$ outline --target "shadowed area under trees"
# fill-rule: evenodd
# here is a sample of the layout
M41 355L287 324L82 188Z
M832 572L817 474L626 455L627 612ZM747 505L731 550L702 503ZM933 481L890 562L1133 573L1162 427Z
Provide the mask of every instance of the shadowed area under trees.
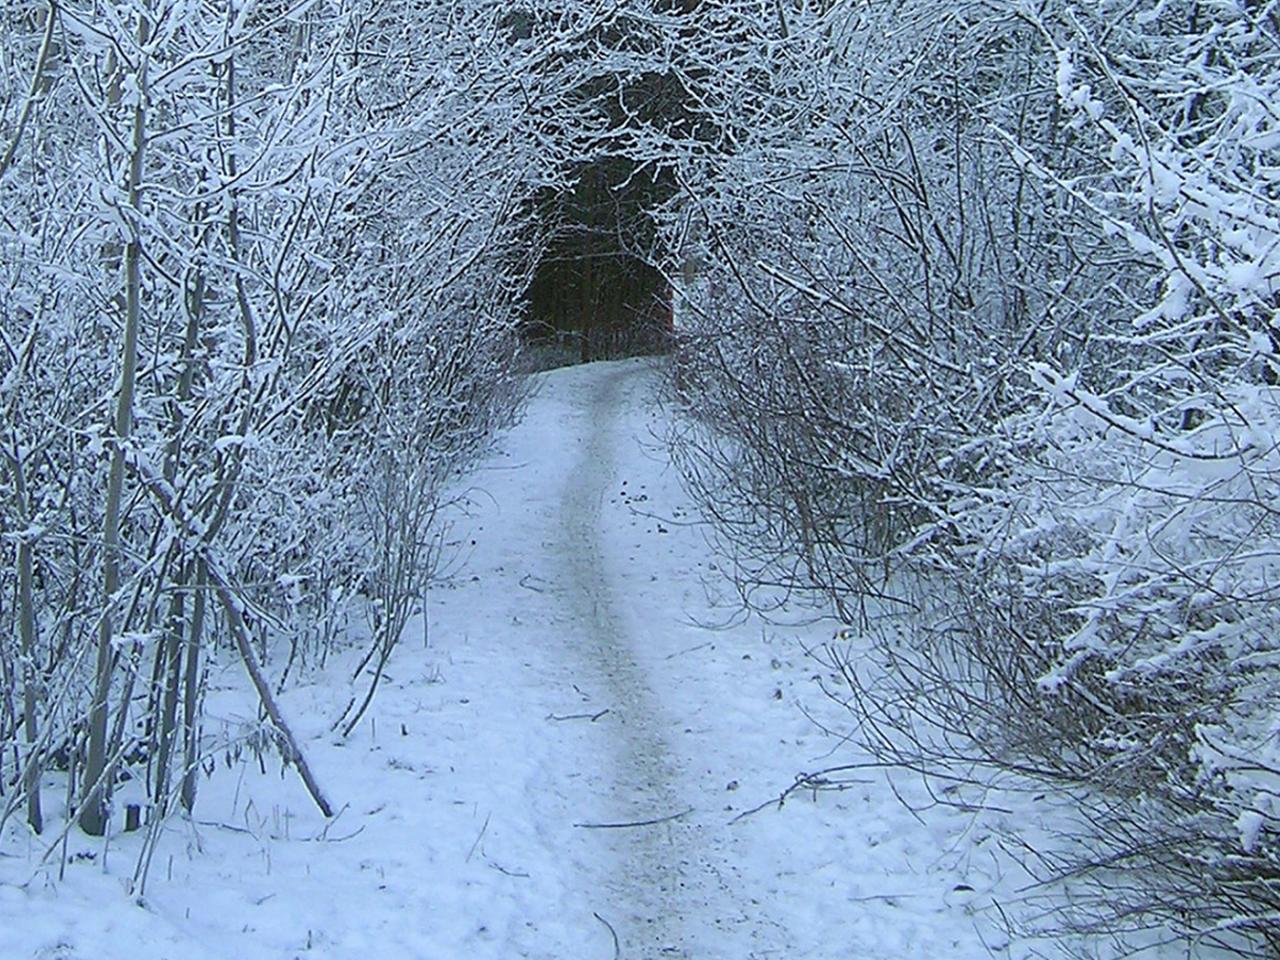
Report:
M670 345L672 329L672 290L659 265L670 259L651 216L677 194L670 154L655 150L650 134L656 131L693 142L710 130L691 104L689 77L659 57L664 33L624 14L598 27L592 41L612 54L634 60L633 71L603 70L566 95L567 100L591 105L592 119L600 129L597 155L566 172L567 186L545 190L536 198L533 218L545 242L528 291L522 331L525 342L560 346L564 360L586 361L665 351ZM535 32L534 14L520 10L506 17L511 43L527 41ZM697 4L679 0L654 7L667 14L688 13Z
M563 343L579 362L663 351L671 334L671 291L661 272L634 251L636 239L654 233L644 214L650 199L668 189L639 171L629 170L627 160L618 160L590 168L581 175L574 190L548 199L542 216L555 224L531 286L523 333L528 341Z

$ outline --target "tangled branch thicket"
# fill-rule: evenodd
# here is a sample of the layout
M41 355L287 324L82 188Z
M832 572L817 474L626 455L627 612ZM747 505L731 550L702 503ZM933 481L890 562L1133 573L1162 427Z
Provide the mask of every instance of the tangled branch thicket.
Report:
M119 815L111 800L126 777L152 822L195 803L198 773L218 744L201 728L202 701L210 664L242 658L265 709L253 748L275 745L329 812L272 693L299 671L324 666L350 617L368 613L373 640L339 724L348 733L367 708L387 657L441 555L440 504L448 483L520 409L517 319L541 240L531 200L564 181L604 113L581 91L592 77L590 39L617 10L564 4L523 36L513 36L504 10L487 3L240 0L18 0L0 12L0 462L0 828L21 812L34 832L44 830L50 789L73 798L59 826L103 835Z
M732 143L682 165L682 196L668 208L668 232L686 260L677 387L693 412L673 444L690 484L716 519L748 600L776 595L776 588L825 591L862 640L828 649L862 740L882 757L928 773L977 767L1051 781L1076 797L1082 814L1075 844L1038 854L1045 876L1071 880L1047 918L1061 929L1128 937L1154 930L1260 957L1280 951L1280 586L1277 582L1280 409L1280 23L1273 5L1258 3L940 3L920 1L796 7L784 23L760 21L772 44L745 56L758 122L733 129Z

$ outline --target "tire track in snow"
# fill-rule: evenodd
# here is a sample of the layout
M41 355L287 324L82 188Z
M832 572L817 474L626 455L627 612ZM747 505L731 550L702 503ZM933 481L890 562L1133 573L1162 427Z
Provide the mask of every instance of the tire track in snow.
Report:
M680 813L687 808L672 785L677 773L661 731L668 726L641 670L632 655L625 625L615 608L600 542L601 506L609 490L618 482L612 447L627 384L641 369L628 365L592 386L583 415L585 435L577 462L571 471L561 501L558 552L565 566L564 590L584 668L608 695L609 717L615 730L610 805L618 823L654 819ZM600 915L616 928L623 960L660 960L687 957L681 918L698 907L685 901L681 862L693 839L688 825L674 821L643 827L593 830L594 840L611 847L616 873L609 881L609 903L599 908Z

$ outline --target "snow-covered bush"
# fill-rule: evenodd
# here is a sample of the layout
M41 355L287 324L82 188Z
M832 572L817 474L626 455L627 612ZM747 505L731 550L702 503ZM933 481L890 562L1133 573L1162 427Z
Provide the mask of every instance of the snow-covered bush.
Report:
M1072 358L1082 344L1058 333L1079 329L1126 292L1099 279L1093 260L1115 246L1074 228L1075 209L1053 210L1034 196L1032 175L1011 161L992 124L1013 121L1020 136L1058 143L1047 106L1027 107L1051 76L1035 60L1039 38L999 5L975 4L954 11L919 3L871 5L791 17L768 66L731 80L756 114L728 147L687 164L671 230L694 265L692 283L684 283L682 378L697 386L705 430L685 439L712 471L707 484L729 483L727 525L754 566L800 561L822 571L818 583L862 593L934 514L953 464L948 455L1021 404L1031 390L1018 372L1025 359Z
M1045 400L1001 425L1011 465L998 487L985 490L951 513L965 540L984 547L966 562L967 574L986 576L991 596L1050 610L1052 630L1035 638L1047 663L1037 682L1046 698L1083 696L1096 703L1088 730L1062 746L1080 779L1140 799L1105 831L1108 855L1142 860L1170 877L1168 891L1183 897L1173 910L1145 891L1143 910L1198 938L1243 947L1235 934L1258 933L1276 947L1280 873L1280 651L1275 561L1280 544L1275 505L1280 479L1276 341L1280 288L1280 30L1272 14L1254 5L1165 3L1149 9L1091 11L1035 20L1057 58L1056 87L1066 125L1106 163L1105 176L1083 181L1031 143L1013 149L1047 184L1094 210L1099 230L1124 242L1151 281L1117 323L1108 364L1032 364L1026 372Z
M972 762L1076 786L1090 815L1075 858L1052 863L1058 874L1093 877L1095 897L1078 896L1066 926L1115 932L1161 923L1187 937L1247 952L1276 941L1278 747L1276 613L1276 310L1280 303L1279 44L1275 10L1251 3L935 4L921 1L798 13L756 50L757 72L741 79L760 121L681 173L687 195L671 219L695 266L685 281L680 386L697 413L676 444L688 477L719 517L748 597L758 586L826 590L850 619L876 597L862 659L840 655L863 737L882 754L921 769Z
M224 641L244 660L264 701L272 696L261 659L280 647L319 663L347 604L359 598L375 621L375 651L389 650L438 551L436 508L445 481L470 461L517 406L513 328L530 267L520 210L534 192L556 182L583 118L557 99L582 69L555 54L604 12L587 7L546 26L541 46L510 41L502 10L489 3L88 0L64 5L24 0L0 10L0 281L0 447L0 594L0 659L5 681L0 703L0 819L26 804L28 821L39 831L41 771L71 767L83 828L101 834L117 769L129 754L160 815L177 800L192 805L202 750L199 715L206 655ZM267 706L286 760L303 762L279 712ZM555 127L562 147L546 150L546 128Z

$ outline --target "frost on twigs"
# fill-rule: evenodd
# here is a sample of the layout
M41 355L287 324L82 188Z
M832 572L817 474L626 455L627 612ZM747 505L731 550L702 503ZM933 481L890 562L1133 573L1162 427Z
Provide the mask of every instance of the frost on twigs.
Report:
M887 760L948 775L957 767L1048 780L1085 810L1059 851L1038 850L1038 877L1061 884L1043 926L1074 934L1143 938L1156 927L1192 942L1260 955L1279 946L1280 772L1280 449L1280 164L1280 35L1266 5L1159 2L943 4L917 0L884 11L863 4L838 33L793 17L779 74L738 79L753 90L754 123L743 128L721 113L730 145L681 171L683 192L669 225L699 267L681 286L683 331L674 390L689 406L673 446L687 480L713 516L747 602L766 607L782 590L824 592L870 641L862 657L842 664L840 702L856 715L863 744Z
M529 221L532 195L565 179L565 158L583 148L591 91L569 106L563 93L582 85L583 63L549 55L604 14L584 6L571 20L538 19L543 56L495 41L502 10L486 3L194 3L187 0L0 4L0 288L0 592L18 602L0 604L0 824L21 808L37 830L42 774L57 764L72 782L60 784L92 833L110 829L112 783L127 773L162 815L196 804L199 771L218 746L201 721L210 663L234 648L280 734L286 760L306 766L274 701L303 672L329 668L351 643L347 628L366 612L376 620L370 659L380 671L441 556L440 502L446 485L520 409L514 332L542 226ZM360 675L351 724L368 709L375 688Z

